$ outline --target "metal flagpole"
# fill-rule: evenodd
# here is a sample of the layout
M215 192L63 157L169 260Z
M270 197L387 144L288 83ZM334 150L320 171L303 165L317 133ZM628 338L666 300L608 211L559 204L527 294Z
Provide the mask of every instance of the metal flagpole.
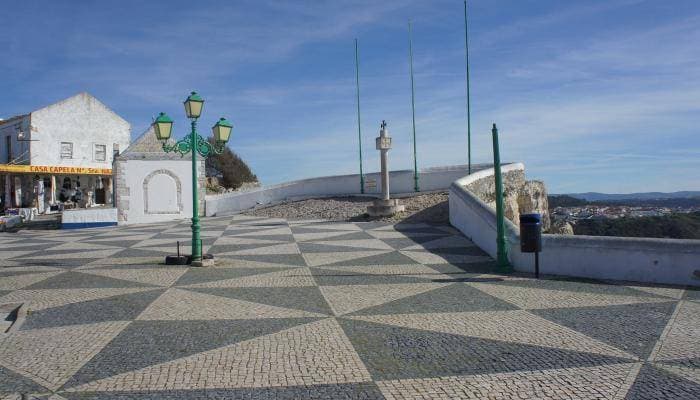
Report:
M413 138L414 164L414 189L417 193L419 190L419 180L417 166L416 134L415 121L415 92L414 85L413 62L412 37L412 25L410 19L408 23L409 35L409 53L410 69L412 109Z
M469 49L468 30L467 7L467 1L465 0L464 3L464 11L465 33L466 66L466 82L467 104L467 123L468 145L468 173L471 174L471 129L470 106L470 83L469 60Z
M359 150L360 176L361 193L364 194L365 192L363 171L362 150L361 128L360 107L360 96L359 73L358 41L355 37L355 65L356 79L357 113L358 135Z

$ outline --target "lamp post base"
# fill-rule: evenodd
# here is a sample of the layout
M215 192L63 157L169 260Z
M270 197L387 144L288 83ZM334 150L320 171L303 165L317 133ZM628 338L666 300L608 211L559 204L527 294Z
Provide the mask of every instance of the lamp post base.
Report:
M204 258L200 260L196 260L191 262L190 266L195 267L212 267L215 265L215 261L212 256L212 258Z

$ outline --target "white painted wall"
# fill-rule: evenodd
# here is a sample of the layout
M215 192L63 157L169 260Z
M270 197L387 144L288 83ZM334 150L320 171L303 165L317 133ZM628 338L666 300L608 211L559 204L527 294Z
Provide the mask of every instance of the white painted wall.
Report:
M543 235L543 250L540 254L540 273L547 274L600 279L700 286L700 280L694 277L694 271L700 270L700 240L687 240L642 238L548 235ZM494 170L491 168L455 181L449 188L449 212L451 224L492 257L496 258L496 214L494 210L466 189L466 185L479 179L493 179ZM509 259L516 270L526 272L534 272L534 255L520 252L519 229L511 222L506 219L506 229ZM524 170L524 164L512 164L501 167L503 173L518 169Z
M332 176L313 178L258 188L245 192L206 196L206 215L210 216L234 213L261 205L273 204L287 200L296 200L315 197L350 195L358 195L360 191L360 179L359 174L350 175ZM454 180L464 176L467 172L467 165L458 165L430 168L419 170L419 185L422 192L441 190L446 190ZM398 194L414 192L414 175L412 170L402 170L390 172L390 188L392 194ZM366 194L378 196L381 192L381 184L380 173L365 174L366 182L373 179L377 184L376 188L366 190ZM472 171L488 168L486 164L472 165Z
M120 162L120 174L124 179L125 187L116 190L128 190L128 196L124 196L124 200L119 200L129 204L116 204L124 218L119 224L149 223L191 218L192 214L192 165L190 160L127 160ZM145 191L143 185L146 178L155 172L150 179L149 186L154 185ZM179 180L181 206L178 207L177 180ZM170 171L170 174L158 173L162 170ZM148 202L148 212L146 208L146 198Z
M127 148L130 142L130 124L116 114L94 97L86 93L81 93L31 113L30 117L31 131L31 138L38 141L31 142L31 164L38 165L78 166L92 168L112 168L112 160L114 145L118 145L121 151ZM61 159L61 142L73 142L73 159ZM106 156L104 161L96 161L95 156L95 144L106 145Z
M83 224L106 223L112 223L116 225L117 221L117 208L109 208L97 207L87 209L65 210L62 214L62 224Z
M15 164L28 164L29 162L30 142L18 142L17 131L20 130L27 133L29 129L29 116L24 116L24 117L4 122L0 121L0 149L0 164L8 164L11 162ZM6 142L8 135L11 139L11 158L6 157L8 156Z

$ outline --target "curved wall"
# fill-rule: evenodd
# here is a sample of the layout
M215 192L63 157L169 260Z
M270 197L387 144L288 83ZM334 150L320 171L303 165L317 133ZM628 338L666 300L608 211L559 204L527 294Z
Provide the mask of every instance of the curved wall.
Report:
M360 195L359 174L348 175L320 177L289 182L255 189L248 191L206 196L206 215L211 216L235 213L261 205L267 205L289 200L300 200L305 198L339 196ZM454 181L467 173L467 165L437 167L419 170L419 184L421 192L426 192L440 190L446 190ZM392 194L413 193L414 189L413 170L408 170L390 171L390 189ZM379 173L370 173L365 175L366 195L379 195L381 191L381 181ZM472 170L482 170L491 166L490 164L472 165ZM367 184L370 181L376 181L376 186L370 189Z
M544 234L543 239L543 250L540 254L540 273L547 274L600 279L700 286L700 281L696 276L696 271L700 271L700 240L582 236L554 235ZM467 189L467 185L481 179L494 179L494 169L490 168L457 180L449 188L449 214L451 224L458 229L492 257L496 257L496 212ZM534 272L534 255L520 252L518 227L506 219L506 229L508 245L508 256L516 271ZM502 166L502 172L524 171L524 164L517 163Z

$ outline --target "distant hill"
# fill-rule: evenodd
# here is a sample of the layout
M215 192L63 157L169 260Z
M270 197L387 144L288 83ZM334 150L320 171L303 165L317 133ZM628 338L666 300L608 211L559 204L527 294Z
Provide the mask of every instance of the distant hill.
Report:
M626 194L610 194L594 192L564 194L567 196L588 201L610 201L633 200L645 200L668 199L674 199L700 197L700 191L680 191L671 193L655 192L634 193Z

